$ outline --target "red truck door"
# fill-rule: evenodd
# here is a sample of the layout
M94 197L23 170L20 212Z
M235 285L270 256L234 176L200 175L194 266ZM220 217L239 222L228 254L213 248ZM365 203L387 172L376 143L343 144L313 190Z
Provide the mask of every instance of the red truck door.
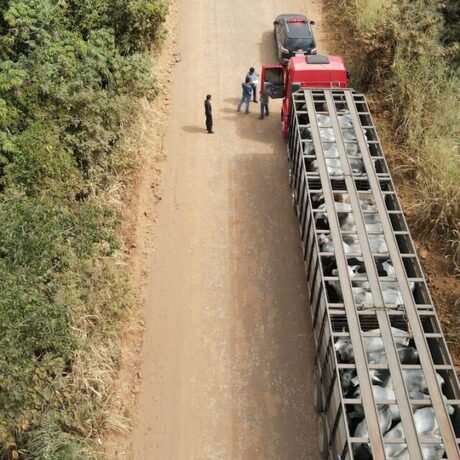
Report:
M281 98L285 97L285 68L280 65L269 65L265 66L262 66L261 85L261 92L267 94L274 99Z

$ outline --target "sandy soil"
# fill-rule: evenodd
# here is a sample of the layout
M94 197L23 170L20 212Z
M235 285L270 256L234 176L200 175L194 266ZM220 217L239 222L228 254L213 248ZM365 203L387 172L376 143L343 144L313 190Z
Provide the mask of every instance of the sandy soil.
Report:
M327 52L327 43L321 29L321 3L289 0L281 8L276 0L267 0L256 6L241 0L178 0L169 20L170 37L160 61L159 79L165 86L162 98L146 110L143 169L137 184L138 198L132 203L136 223L130 248L133 261L133 278L143 290L142 318L133 320L139 331L126 333L125 363L121 378L127 381L121 407L134 421L132 436L124 444L118 439L112 442L107 458L176 460L201 459L316 459L316 419L311 399L314 352L298 226L292 207L287 177L286 147L280 135L279 102L271 103L271 116L263 121L257 119L259 107L252 102L250 115L235 112L241 83L249 67L276 61L272 28L273 17L282 12L305 12L314 20L319 51ZM215 135L208 135L204 128L203 99L208 92L213 95ZM137 409L133 410L132 403L137 392ZM143 345L138 339L143 328ZM176 19L179 33L175 42Z

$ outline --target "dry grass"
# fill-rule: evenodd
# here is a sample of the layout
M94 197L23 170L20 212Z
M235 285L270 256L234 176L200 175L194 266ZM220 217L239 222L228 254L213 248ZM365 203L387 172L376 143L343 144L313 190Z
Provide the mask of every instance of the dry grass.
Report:
M391 4L386 0L355 0L355 6L357 21L359 29L364 30L369 30L376 26L380 22L382 18L381 12L387 8L391 8Z

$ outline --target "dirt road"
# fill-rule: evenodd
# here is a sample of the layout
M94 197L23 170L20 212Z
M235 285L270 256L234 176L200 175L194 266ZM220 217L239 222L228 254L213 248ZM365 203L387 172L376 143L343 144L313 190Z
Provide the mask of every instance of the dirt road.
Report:
M272 29L273 18L281 12L305 12L315 19L320 51L326 51L321 34L320 4L298 0L253 2L241 0L179 0L179 35L178 48L181 58L173 76L169 123L164 148L167 156L161 187L162 201L158 206L154 240L156 249L149 259L150 271L144 315L145 331L138 410L132 439L133 457L139 460L250 459L277 459L296 460L317 458L315 416L311 401L311 380L314 355L297 221L292 209L287 176L286 147L280 136L279 104L271 103L271 116L263 122L257 119L259 107L252 102L250 115L235 112L241 82L249 66L260 68L261 63L275 62ZM208 92L213 95L215 135L207 135L204 129L203 99Z

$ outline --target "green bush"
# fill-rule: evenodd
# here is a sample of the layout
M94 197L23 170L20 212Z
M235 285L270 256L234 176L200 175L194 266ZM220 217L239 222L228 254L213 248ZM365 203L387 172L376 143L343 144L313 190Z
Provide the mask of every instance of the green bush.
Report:
M129 309L130 298L124 273L117 254L117 217L104 198L111 184L114 165L124 162L120 144L124 128L133 120L137 98L153 98L156 92L147 52L162 35L167 8L164 0L96 0L91 2L84 0L5 0L0 3L0 291L0 458L57 459L98 458L96 438L110 422L110 393L107 386L114 373L118 357L117 324Z
M141 52L148 50L157 39L161 37L163 31L161 26L165 19L167 12L167 0L161 0L152 1L146 0L115 0L111 2L104 0L97 0L92 2L78 1L70 1L68 5L71 15L75 19L82 34L86 37L94 30L107 28L114 31L115 42L118 49L124 54L128 53Z
M440 10L444 19L444 26L441 35L441 39L444 45L447 47L450 64L457 70L457 75L460 71L460 3L455 0L450 0L440 4Z

